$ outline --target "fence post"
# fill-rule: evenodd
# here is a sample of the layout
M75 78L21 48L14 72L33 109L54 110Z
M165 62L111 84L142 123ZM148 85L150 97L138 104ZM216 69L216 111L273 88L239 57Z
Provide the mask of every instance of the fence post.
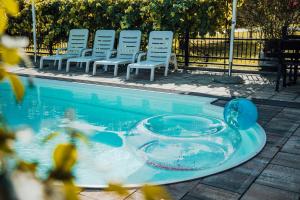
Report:
M185 54L184 52L185 63L185 67L188 67L189 65L189 41L190 37L189 32L189 28L186 28L185 33L185 41L184 50Z

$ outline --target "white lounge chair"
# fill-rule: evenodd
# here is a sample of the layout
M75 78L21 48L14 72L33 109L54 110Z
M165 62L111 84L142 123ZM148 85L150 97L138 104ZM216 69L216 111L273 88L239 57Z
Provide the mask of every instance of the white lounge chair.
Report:
M173 60L175 65L175 68L177 68L176 59L174 60L174 57L175 55L171 53L172 49L173 32L169 31L152 31L150 34L148 48L147 53L143 53L139 54L139 55L137 63L129 64L127 67L127 71L126 80L129 80L130 76L131 69L135 68L136 70L136 74L138 74L138 70L141 69L149 69L151 70L150 81L154 81L154 75L155 69L161 67L165 67L165 70L164 75L167 77L170 60ZM143 55L144 57L145 55L147 56L145 61L141 61Z
M84 63L86 63L86 68L85 72L88 73L89 71L89 67L90 63L99 60L105 60L110 58L111 56L114 45L115 37L115 31L113 30L97 30L95 34L93 49L87 49L83 51L83 55L81 57L73 58L68 59L66 68L66 72L69 72L71 62L72 63L80 63L81 66ZM92 56L85 56L87 52L92 52Z
M83 50L86 49L88 40L89 33L88 29L72 29L69 34L69 37L68 44L67 48L61 48L57 49L56 55L50 56L41 57L40 64L40 69L44 68L43 67L43 64L45 60L49 60L54 61L54 65L55 67L57 60L58 62L58 70L61 70L62 65L62 61L67 59L81 56ZM66 54L58 54L63 50L67 50Z
M116 57L104 60L99 61L95 61L93 67L93 75L97 74L96 73L96 69L98 65L102 65L104 66L104 70L107 71L107 67L109 66L113 66L114 68L114 76L117 76L118 70L119 65L124 65L132 63L134 63L139 52L141 40L141 31L135 30L125 30L120 32L119 42L118 45Z

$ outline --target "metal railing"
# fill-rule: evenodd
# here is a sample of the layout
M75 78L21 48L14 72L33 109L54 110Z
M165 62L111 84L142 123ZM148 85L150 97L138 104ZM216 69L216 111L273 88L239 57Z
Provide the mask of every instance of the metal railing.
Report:
M189 44L189 66L209 68L217 68L225 70L228 65L229 48L229 44L230 38L226 35L222 34L218 34L215 36L210 36L191 38ZM272 66L273 58L269 58L264 56L263 52L264 52L265 43L267 40L262 37L260 33L238 32L235 34L234 51L234 64L233 69L240 70L253 70L255 71L260 70L264 70L268 71L273 70L277 66ZM174 45L174 50L178 58L179 63L183 64L185 59L184 46L184 38L176 38Z

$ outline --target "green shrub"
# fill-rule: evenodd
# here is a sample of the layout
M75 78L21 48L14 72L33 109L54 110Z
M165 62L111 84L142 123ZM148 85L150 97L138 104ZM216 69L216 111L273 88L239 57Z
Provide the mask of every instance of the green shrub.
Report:
M176 37L184 37L183 47L188 55L188 49L189 37L199 35L203 36L207 33L214 33L222 27L224 20L224 8L223 1L213 0L114 0L36 0L37 30L37 38L39 47L44 46L52 53L54 46L62 41L66 41L69 30L73 28L88 28L92 34L98 29L114 29L118 31L125 29L138 29L142 31L144 40L148 37L148 33L152 30L170 30L174 31ZM8 34L19 35L24 35L31 38L31 5L23 0L19 0L21 11L18 17L11 20L8 30Z

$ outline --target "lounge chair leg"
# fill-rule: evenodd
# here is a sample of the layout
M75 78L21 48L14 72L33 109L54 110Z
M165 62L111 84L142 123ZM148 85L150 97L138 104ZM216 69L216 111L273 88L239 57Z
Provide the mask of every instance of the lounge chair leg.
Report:
M165 76L169 75L168 74L168 67L165 67L164 77Z
M69 72L70 67L70 63L71 62L67 61L66 70L66 72Z
M104 71L106 72L108 68L108 66L106 65L104 65Z
M81 61L80 66L81 69L83 64L83 63Z
M97 63L95 62L93 66L93 70L92 75L96 75L96 73Z
M118 65L115 65L114 68L114 76L117 76L118 72Z
M136 70L135 74L138 75L139 71L139 69L137 67Z
M60 71L62 67L62 59L60 59L58 63L58 71Z
M43 60L44 62L43 56L40 60L40 69L44 68L43 67Z
M153 68L152 67L150 77L150 81L154 81L154 75L155 69Z
M174 68L176 72L178 69L178 64L176 56L176 54L173 54L171 58L172 62L174 64Z
M129 80L130 79L130 75L131 69L128 65L127 68L126 80Z
M89 72L89 68L90 62L86 62L86 71L84 72L88 73Z
M57 60L55 60L54 63L54 68L56 66L57 62Z

